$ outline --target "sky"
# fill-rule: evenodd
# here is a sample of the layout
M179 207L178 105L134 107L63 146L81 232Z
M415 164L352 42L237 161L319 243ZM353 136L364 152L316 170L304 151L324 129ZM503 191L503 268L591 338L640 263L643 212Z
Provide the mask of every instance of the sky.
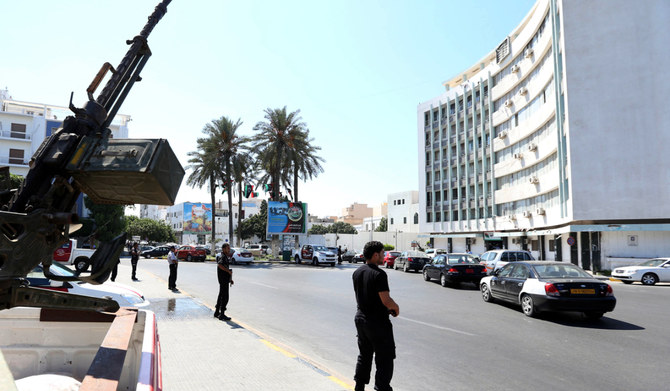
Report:
M474 0L470 1L434 0L332 0L236 1L174 0L148 39L152 54L142 73L143 80L134 86L119 112L133 117L129 125L129 138L166 138L183 166L188 166L188 152L196 150L196 141L206 124L223 116L243 121L239 134L252 136L254 124L264 120L264 109L285 107L290 111L299 111L325 161L322 175L299 185L299 194L312 216L339 216L344 208L356 202L378 207L392 193L418 189L417 105L444 92L443 82L456 76L494 49L526 16L536 1L526 0ZM0 50L0 88L7 87L14 100L67 106L72 91L76 107L86 103L86 89L104 61L116 67L128 49L124 41L138 35L159 0L60 0L0 0L3 34ZM175 202L210 202L208 188L192 188L186 185L187 172Z

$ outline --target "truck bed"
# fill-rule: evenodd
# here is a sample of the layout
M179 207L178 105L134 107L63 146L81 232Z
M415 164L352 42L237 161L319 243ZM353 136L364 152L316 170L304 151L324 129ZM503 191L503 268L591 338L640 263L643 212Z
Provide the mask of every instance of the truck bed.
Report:
M160 390L160 353L156 328L155 316L152 311L129 309L137 312L137 317L129 328L113 322L118 317L113 314L71 310L53 310L36 308L19 307L0 311L0 349L15 380L41 374L61 374L69 376L83 383L81 390L86 390L85 384L97 381L105 383L109 380L108 371L114 372L114 359L121 349L108 344L119 344L119 335L125 334L129 339L124 360L117 379L112 379L115 387L110 389L129 390ZM98 362L92 366L94 359ZM125 347L125 341L120 344Z

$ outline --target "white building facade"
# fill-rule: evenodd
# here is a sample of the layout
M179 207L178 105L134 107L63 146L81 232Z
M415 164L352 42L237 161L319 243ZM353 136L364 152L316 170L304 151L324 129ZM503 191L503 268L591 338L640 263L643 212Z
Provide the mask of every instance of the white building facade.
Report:
M387 226L388 232L419 232L419 212L420 208L418 191L407 191L389 194L387 202L388 207Z
M670 1L652 0L638 4L622 0L539 0L515 30L491 46L496 48L460 75L444 83L446 92L418 106L420 231L437 247L480 253L493 247L529 249L536 258L569 261L591 270L610 269L618 265L670 254L670 206L665 201L670 195L670 174L665 168L669 162L670 133L665 127L670 121L670 110L662 98L670 83L663 75L670 63L670 53L663 48L670 34L670 26L664 16L670 14Z

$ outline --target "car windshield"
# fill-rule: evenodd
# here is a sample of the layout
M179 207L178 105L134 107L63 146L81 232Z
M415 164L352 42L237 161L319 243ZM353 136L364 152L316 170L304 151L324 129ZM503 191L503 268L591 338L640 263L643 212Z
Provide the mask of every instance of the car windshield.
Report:
M396 257L400 256L401 253L399 252L389 252L389 255L392 256Z
M636 266L641 266L656 267L660 266L666 262L666 260L664 259L652 259L639 264L639 265Z
M577 266L573 265L557 265L534 265L534 268L540 278L592 278L592 276Z
M316 251L328 251L328 249L326 247L322 246L313 246L313 249Z
M469 254L451 254L449 255L448 256L448 260L447 260L449 265L460 264L478 264L478 263L475 258L475 257Z
M417 251L409 251L406 256L408 257L427 258L428 258L428 255L426 253Z

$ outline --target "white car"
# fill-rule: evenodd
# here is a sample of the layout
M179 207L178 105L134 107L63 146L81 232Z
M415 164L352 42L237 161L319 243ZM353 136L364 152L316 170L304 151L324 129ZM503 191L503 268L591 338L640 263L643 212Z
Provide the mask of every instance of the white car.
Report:
M433 259L435 256L444 254L448 254L448 250L446 249L427 249L426 251L425 249L425 254L428 255L429 258Z
M670 282L670 258L656 258L644 262L636 266L619 267L615 268L611 275L612 278L618 279L626 284L630 284L636 281L640 281L643 285L653 285L659 282Z
M246 249L242 248L231 248L232 254L232 264L249 264L253 263L254 259L252 252ZM221 252L219 250L216 254L216 261L218 262L221 256Z
M40 288L99 298L110 298L114 300L121 306L147 307L150 303L139 290L125 285L112 282L106 282L100 285L96 285L79 281L66 282L47 279L43 273L42 265L38 265L27 276L30 286ZM58 263L53 263L50 267L50 273L59 276L72 277L77 275L72 270Z
M530 261L534 260L530 252L522 250L497 249L495 250L491 250L484 253L480 256L480 264L485 266L489 274L492 272L501 268L509 262L522 261Z

